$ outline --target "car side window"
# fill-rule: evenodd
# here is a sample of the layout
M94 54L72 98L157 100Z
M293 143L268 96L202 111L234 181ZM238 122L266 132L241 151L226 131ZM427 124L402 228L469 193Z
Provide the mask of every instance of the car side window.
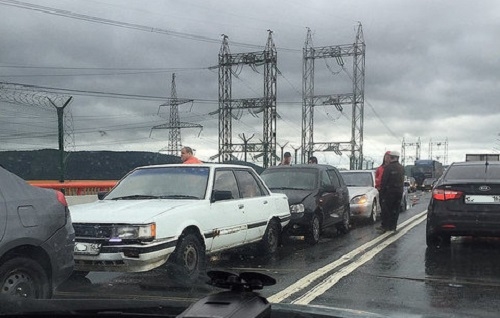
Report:
M215 173L214 190L223 191L231 191L233 200L234 199L240 198L237 183L234 174L231 170L216 170Z
M257 181L250 171L236 170L235 172L239 185L240 192L242 198L248 198L253 197L262 196L262 191Z
M330 186L333 185L333 184L327 171L322 171L321 174L321 185L322 187L326 186Z
M340 178L338 174L333 170L327 170L328 174L331 180L331 184L335 187L338 188L339 186L340 188L343 183Z

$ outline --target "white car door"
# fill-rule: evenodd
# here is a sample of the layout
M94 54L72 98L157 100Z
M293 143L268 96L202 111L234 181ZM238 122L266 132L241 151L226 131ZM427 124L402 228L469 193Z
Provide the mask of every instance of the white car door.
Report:
M247 222L244 211L245 206L241 200L235 176L232 170L222 168L215 171L214 191L230 191L233 198L214 202L210 206L210 215L207 216L208 220L210 235L212 238L211 251L215 251L227 249L244 243L246 238L247 230Z
M248 228L246 238L246 243L254 242L260 240L264 235L270 215L272 215L272 210L273 203L270 196L264 190L260 185L256 177L250 170L235 170L235 172L240 190L241 200L243 207L243 212L247 221Z

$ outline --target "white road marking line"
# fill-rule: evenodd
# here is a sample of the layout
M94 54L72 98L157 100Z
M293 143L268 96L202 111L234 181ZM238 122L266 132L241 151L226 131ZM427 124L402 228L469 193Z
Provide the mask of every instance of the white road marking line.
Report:
M340 279L351 273L365 263L370 260L377 254L404 235L413 228L426 219L426 215L422 215L421 218L415 220L407 226L400 230L395 234L363 255L358 259L350 264L342 268L338 271L328 277L309 291L300 297L291 302L294 304L306 305L335 285Z
M268 301L272 303L278 303L307 287L312 284L315 280L327 274L336 268L348 262L358 255L365 252L374 245L392 235L393 233L387 232L368 242L348 253L344 255L339 259L307 275L281 291L267 298ZM398 227L401 229L413 221L426 214L428 210L426 210L399 224Z

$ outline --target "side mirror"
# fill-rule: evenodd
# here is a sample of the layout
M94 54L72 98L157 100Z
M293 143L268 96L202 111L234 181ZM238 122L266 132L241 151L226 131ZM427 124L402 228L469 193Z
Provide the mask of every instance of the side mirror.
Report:
M233 199L232 192L230 191L216 190L214 190L212 191L211 202L221 201L224 200L228 200Z
M108 193L107 191L101 191L97 193L98 200L103 200L105 198Z

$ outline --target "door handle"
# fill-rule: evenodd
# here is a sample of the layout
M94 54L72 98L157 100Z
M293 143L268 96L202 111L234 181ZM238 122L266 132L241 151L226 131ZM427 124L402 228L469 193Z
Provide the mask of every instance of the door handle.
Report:
M267 204L269 202L266 200L262 202L264 203L262 204Z
M243 204L239 204L238 207L239 209L243 209L244 207L244 205Z

